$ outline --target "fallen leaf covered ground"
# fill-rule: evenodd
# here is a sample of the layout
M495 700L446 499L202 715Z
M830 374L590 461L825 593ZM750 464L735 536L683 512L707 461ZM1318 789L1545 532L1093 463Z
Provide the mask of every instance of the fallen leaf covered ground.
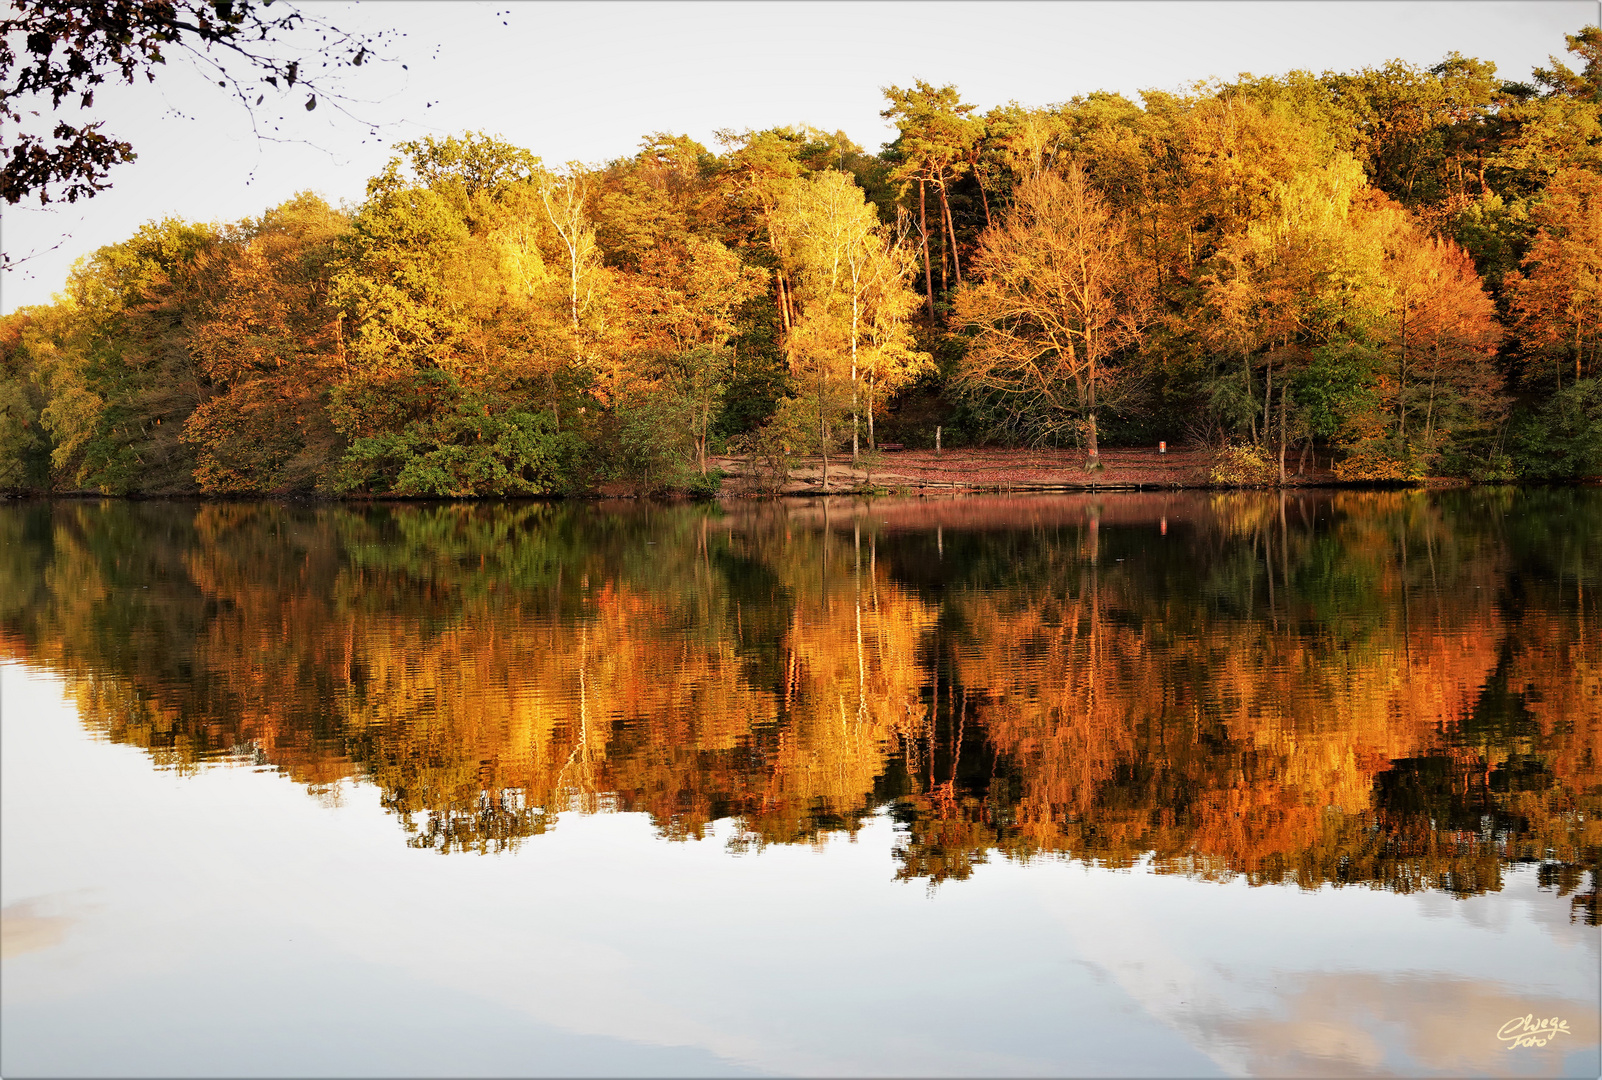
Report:
M823 485L823 465L816 457L800 461L777 491L786 494L854 491L864 489L1027 490L1200 487L1209 485L1212 454L1206 449L1173 449L1161 454L1154 448L1103 450L1100 472L1086 472L1083 450L979 449L893 451L859 458L858 466L852 469L849 456L829 459L827 489ZM723 487L729 493L772 489L748 459L722 456L712 463L730 475ZM1297 456L1293 453L1286 462L1292 483L1321 484L1336 480L1329 468L1315 468L1310 459L1299 473Z

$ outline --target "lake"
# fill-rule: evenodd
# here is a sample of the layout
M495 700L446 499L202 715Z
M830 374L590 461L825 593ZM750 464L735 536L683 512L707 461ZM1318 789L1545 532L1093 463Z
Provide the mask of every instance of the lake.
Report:
M4 907L0 1067L5 1076L800 1075L997 1076L1599 1075L1598 889L1602 844L1602 488L1444 491L1193 492L724 502L372 504L61 500L0 503L0 898Z

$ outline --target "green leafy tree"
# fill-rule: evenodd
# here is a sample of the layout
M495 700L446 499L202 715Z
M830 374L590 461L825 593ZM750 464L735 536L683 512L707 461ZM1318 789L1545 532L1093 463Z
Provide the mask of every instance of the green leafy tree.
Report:
M103 248L76 267L68 282L68 323L56 337L62 356L49 375L51 401L40 415L54 442L53 464L67 484L119 495L135 491L176 494L196 491L194 450L181 439L184 421L209 392L190 352L190 335L204 291L210 287L212 259L219 235L212 229L170 219L145 225L130 240Z
M401 393L409 396L407 422L387 425L387 430L354 439L328 484L334 492L443 497L464 497L553 494L567 489L579 447L575 434L557 432L550 414L509 407L502 397L464 387L447 372L429 368L404 382L402 390L386 387L381 407L394 410ZM341 396L335 412L361 409L366 403L358 393Z
M49 309L30 309L24 308L0 319L0 490L46 490L49 486L50 442L39 416L47 401L39 381L41 353L48 355L50 344L36 324L40 320L49 321L53 312Z

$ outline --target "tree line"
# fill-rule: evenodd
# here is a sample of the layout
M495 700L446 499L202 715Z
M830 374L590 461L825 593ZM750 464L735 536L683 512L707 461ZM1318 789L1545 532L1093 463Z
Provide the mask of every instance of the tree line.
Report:
M464 496L572 493L620 483L641 491L716 491L716 452L752 453L781 466L801 455L859 459L882 444L985 444L1081 446L1093 471L1100 446L1190 441L1215 447L1221 481L1270 484L1322 463L1344 480L1576 479L1602 472L1602 31L1590 26L1566 39L1575 67L1554 57L1525 84L1498 79L1493 64L1452 54L1438 64L1216 81L1181 92L1096 93L1044 108L1009 103L982 114L951 86L888 87L884 112L899 134L877 154L810 127L719 133L716 153L686 136L651 135L635 155L599 167L557 166L481 132L402 143L358 205L337 208L308 193L237 224L158 221L80 261L56 301L0 319L0 488L141 493Z

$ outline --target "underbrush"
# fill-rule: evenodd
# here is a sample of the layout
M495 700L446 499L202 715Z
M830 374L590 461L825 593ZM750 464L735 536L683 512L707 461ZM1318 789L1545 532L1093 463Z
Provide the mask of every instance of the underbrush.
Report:
M1279 476L1278 463L1268 451L1254 444L1244 443L1229 443L1214 452L1209 474L1210 481L1216 485L1241 487L1250 486L1268 486L1276 484Z

